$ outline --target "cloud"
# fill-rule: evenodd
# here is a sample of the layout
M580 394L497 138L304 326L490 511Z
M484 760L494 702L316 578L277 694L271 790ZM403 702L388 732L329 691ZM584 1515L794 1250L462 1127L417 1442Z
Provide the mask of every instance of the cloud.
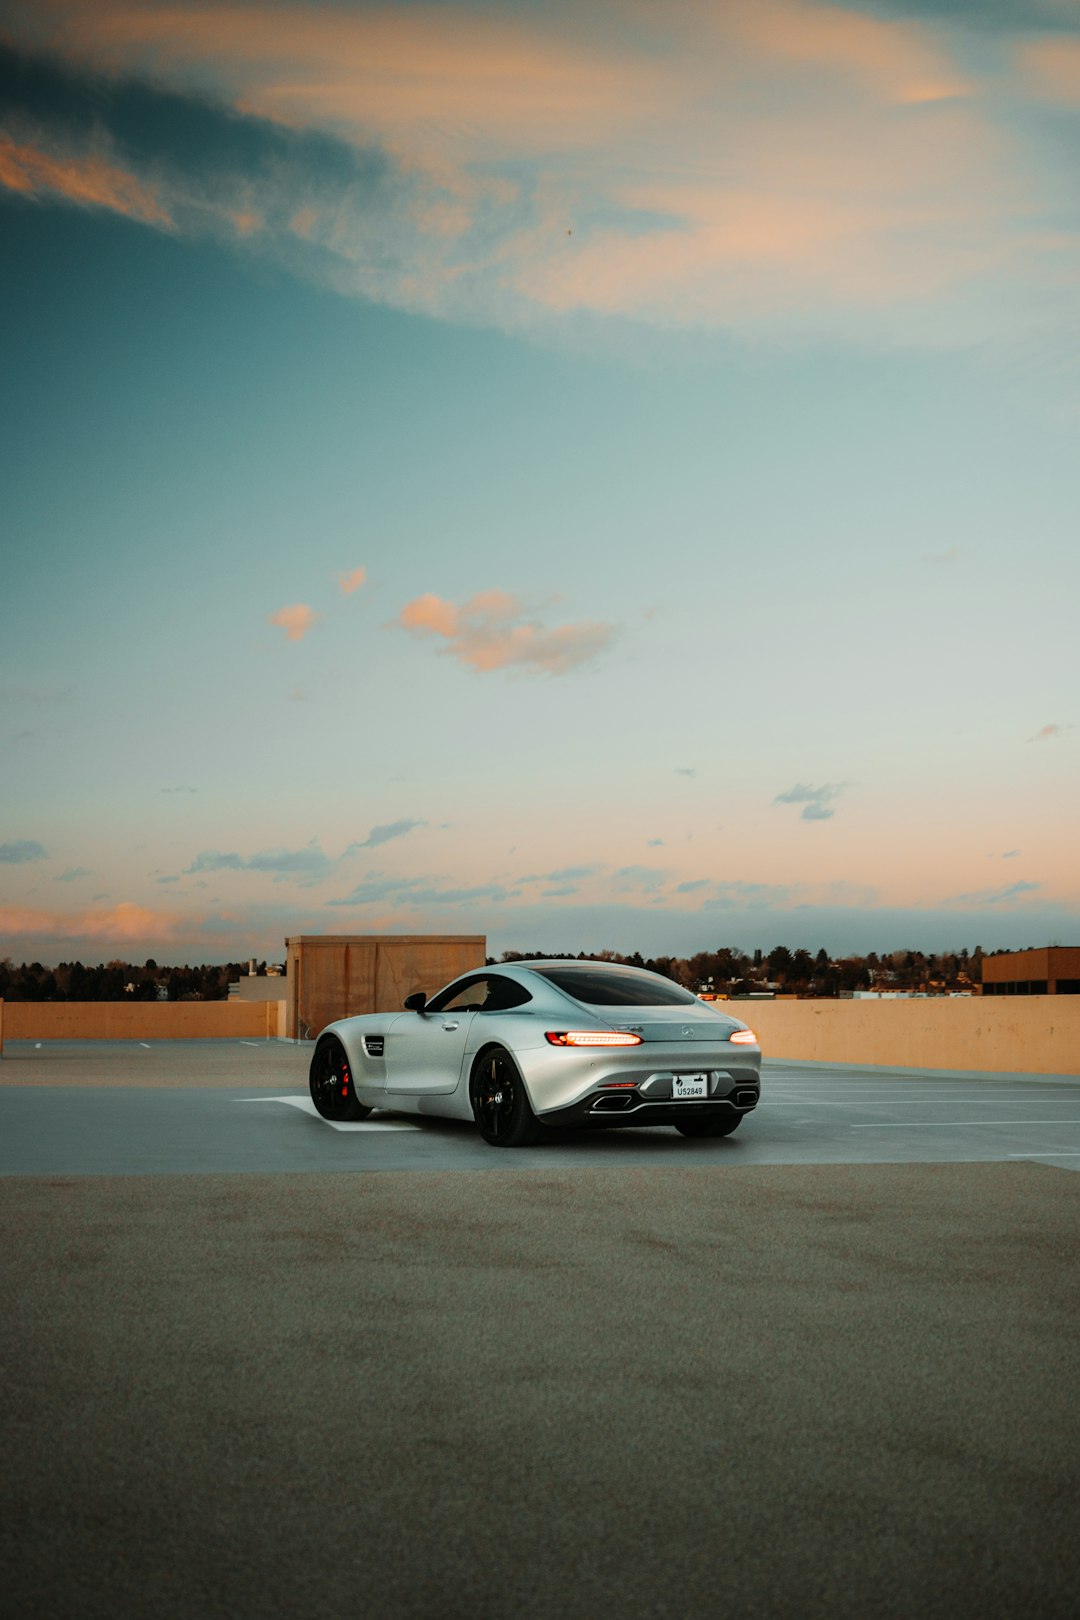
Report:
M924 553L920 560L927 564L935 566L946 566L961 561L965 555L964 549L957 545L953 545L943 552L937 553Z
M299 850L276 849L266 850L244 857L235 852L203 851L198 854L192 864L183 871L188 875L209 871L245 871L272 874L276 881L287 881L290 877L310 885L327 876L334 870L336 863L314 842Z
M33 198L49 195L79 206L103 208L152 225L167 227L173 222L148 187L131 174L100 156L92 155L54 154L28 144L21 144L0 132L0 186Z
M329 907L343 907L390 903L394 905L409 906L466 904L482 900L504 901L514 892L497 883L458 888L442 888L425 879L384 877L374 874L358 886L348 895L324 902Z
M1039 97L1067 105L1080 105L1080 40L1074 35L1056 33L1026 42L1017 47L1016 61L1029 88Z
M944 27L805 0L673 0L654 16L634 3L600 8L558 3L514 15L508 7L277 4L275 0L216 6L110 0L55 0L22 10L8 28L24 47L63 53L72 73L100 75L97 105L81 139L99 140L133 76L159 94L206 107L209 83L236 125L261 131L267 154L246 152L239 136L229 139L230 164L194 166L187 141L168 152L106 154L104 177L69 178L44 195L89 188L98 204L183 231L216 229L246 253L264 253L345 293L443 317L517 326L584 311L697 330L867 330L892 343L898 319L953 344L959 314L984 337L1017 320L1013 287L1018 274L1050 288L1059 273L1063 233L1033 234L1039 145L1028 148L988 66L967 50L963 17ZM1058 83L1072 100L1073 65L1043 50L1024 67L1036 95ZM317 138L355 163L296 162L296 143ZM76 149L56 159L64 173L95 158ZM982 305L969 294L982 281L993 293Z
M87 876L92 875L89 870L79 867L71 867L54 877L54 882L72 882Z
M798 782L790 789L776 796L773 804L803 804L802 819L817 821L831 818L835 813L828 803L842 792L844 784L824 784L817 788Z
M1038 742L1047 741L1062 736L1067 732L1076 728L1070 724L1049 723L1040 728L1033 736L1028 739L1029 742Z
M163 794L185 794L189 795L197 793L198 789L192 786L184 785L179 785L172 787L167 787L160 789Z
M1018 857L1021 853L1019 849L1013 849L1002 853L1000 859L1012 859Z
M377 825L371 828L368 837L364 841L351 844L346 851L347 855L366 848L373 848L395 839L403 837L416 828L426 826L427 822L423 820L404 818L392 823Z
M267 616L269 624L283 628L289 641L300 641L318 619L319 615L309 605L298 603L283 608Z
M674 774L676 774L692 778L697 776L697 769L684 767L675 768Z
M706 879L696 879L682 882L676 885L674 892L678 894L691 893L710 886L710 880Z
M756 909L769 906L786 907L791 903L793 892L789 887L741 881L729 881L717 884L714 894L704 902L704 909L731 909L742 907Z
M541 874L528 874L518 877L516 882L521 885L540 883L552 883L575 882L596 874L600 869L595 865L578 865L559 869Z
M89 910L79 913L59 914L25 908L0 908L0 932L10 935L23 935L119 941L152 937L168 940L175 936L178 920L174 914L152 911L130 902L122 902L104 911Z
M494 588L475 595L459 606L430 592L407 603L394 624L418 636L435 635L447 642L441 650L480 674L517 665L534 673L563 674L596 656L607 646L613 633L610 624L585 623L548 630L533 621L524 621L524 608L518 597Z
M1038 891L1043 887L1039 883L1022 880L1002 888L955 895L943 903L967 906L1007 906L1026 895Z
M648 847L664 847L664 840L660 838L652 838L647 841Z
M366 582L366 569L362 566L358 566L349 573L338 575L338 586L341 593L347 596L352 594Z
M646 890L655 890L661 885L667 874L661 869L640 865L629 865L618 869L615 873L616 886L620 891L638 888Z
M0 864L22 864L47 858L47 852L39 842L32 840L18 840L0 843Z

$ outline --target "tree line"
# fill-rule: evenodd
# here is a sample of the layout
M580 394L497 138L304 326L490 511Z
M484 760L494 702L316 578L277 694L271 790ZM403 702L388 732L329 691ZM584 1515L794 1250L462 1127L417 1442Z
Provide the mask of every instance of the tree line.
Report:
M78 961L49 968L38 962L16 966L9 957L0 962L0 999L14 1001L227 1000L229 983L247 971L247 964L234 963L191 966L160 966L151 958L141 965L116 960L90 967ZM259 964L264 973L267 964Z
M503 952L501 962L558 957L615 962L647 969L662 974L695 993L731 996L774 993L812 997L839 997L863 990L945 994L969 990L981 983L982 947L935 954L908 950L831 958L823 946L816 954L779 945L766 953L759 948L748 954L733 946L700 952L686 958L666 956L645 959L639 952L626 955L607 950L594 953Z
M969 990L981 982L982 947L935 954L907 950L832 958L823 947L815 953L778 944L771 951L746 953L734 946L685 956L642 957L641 953L506 951L498 960L509 963L521 960L567 958L623 963L663 974L693 992L723 996L773 993L817 997L838 997L866 990L944 994ZM248 963L159 966L152 958L140 965L116 960L90 967L77 961L48 968L38 962L15 964L9 957L0 962L0 999L15 1001L227 1000L228 985L248 971ZM262 975L268 966L263 960L256 969Z

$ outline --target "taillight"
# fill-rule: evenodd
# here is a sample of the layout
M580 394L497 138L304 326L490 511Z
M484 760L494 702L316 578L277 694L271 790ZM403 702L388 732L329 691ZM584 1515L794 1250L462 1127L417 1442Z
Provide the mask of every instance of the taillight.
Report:
M642 1043L642 1036L633 1033L614 1031L567 1031L563 1032L547 1031L546 1040L551 1044L557 1046L592 1047L626 1047L635 1046Z
M757 1038L755 1033L750 1029L734 1030L729 1037L730 1044L748 1045L757 1044Z

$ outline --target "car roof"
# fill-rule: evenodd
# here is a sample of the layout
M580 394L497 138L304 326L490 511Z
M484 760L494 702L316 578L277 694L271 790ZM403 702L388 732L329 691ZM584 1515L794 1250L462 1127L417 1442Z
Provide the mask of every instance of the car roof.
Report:
M622 974L642 975L653 979L665 977L655 971L627 963L573 957L564 959L552 958L529 959L505 964L492 964L499 969L517 967L541 973L548 969L568 969L606 971Z

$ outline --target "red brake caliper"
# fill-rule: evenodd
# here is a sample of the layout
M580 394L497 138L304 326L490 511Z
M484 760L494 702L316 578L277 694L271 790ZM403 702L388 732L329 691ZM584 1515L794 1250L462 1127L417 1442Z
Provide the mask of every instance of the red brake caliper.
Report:
M341 1093L344 1097L348 1094L349 1079L349 1075L347 1067L343 1067L343 1071Z

